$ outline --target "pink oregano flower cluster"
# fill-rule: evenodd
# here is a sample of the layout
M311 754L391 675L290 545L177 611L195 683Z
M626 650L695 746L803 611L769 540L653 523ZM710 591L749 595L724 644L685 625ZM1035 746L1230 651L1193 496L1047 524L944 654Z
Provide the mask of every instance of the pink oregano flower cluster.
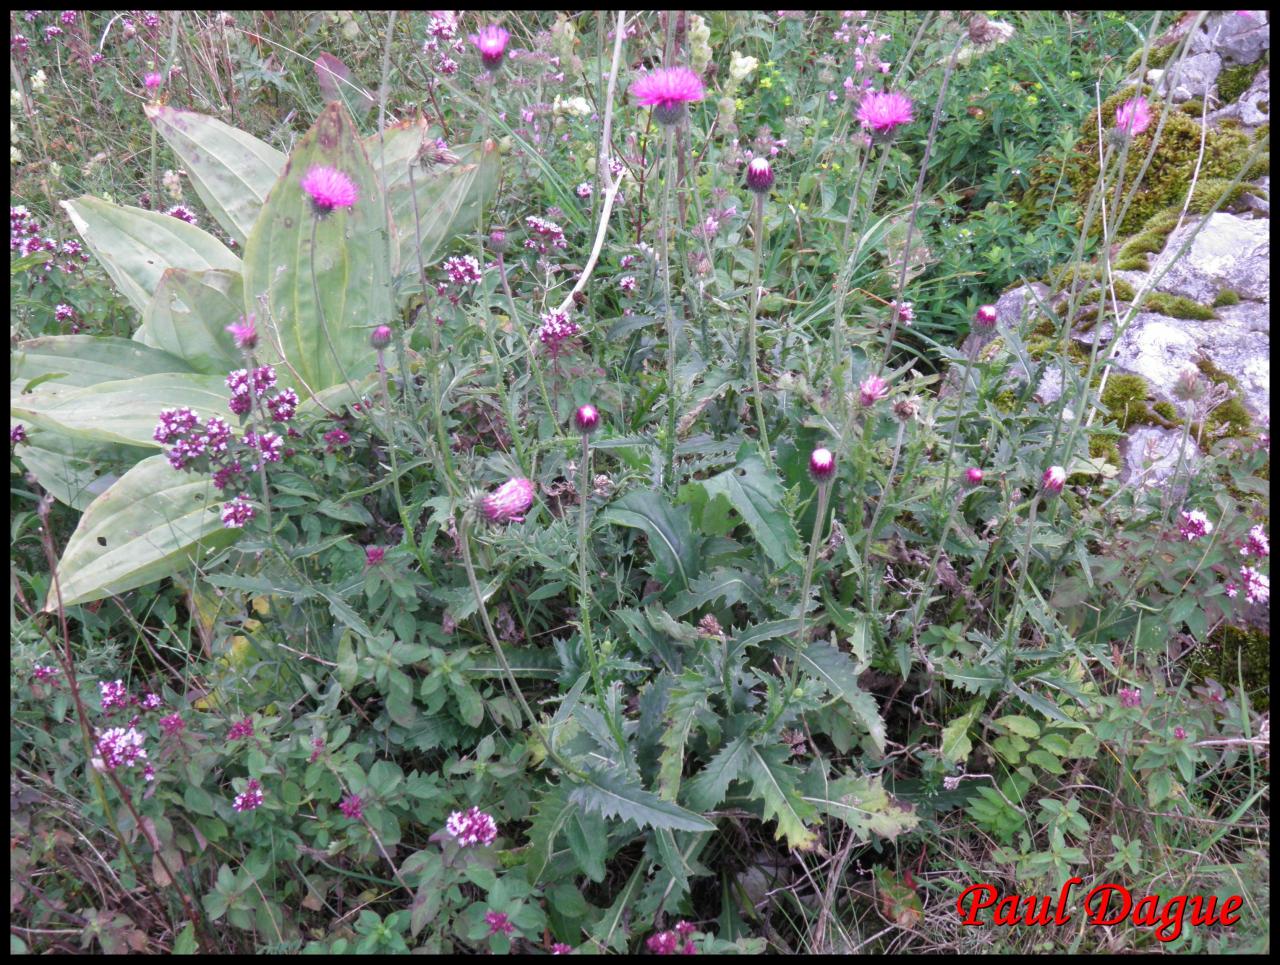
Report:
M687 921L680 921L673 929L659 932L649 937L646 941L647 948L654 954L667 955L679 953L686 955L697 954L697 949L690 937L696 929L694 925Z
M446 830L463 847L479 845L486 846L492 843L496 838L498 833L496 823L490 815L473 806L467 812L452 812L446 822Z

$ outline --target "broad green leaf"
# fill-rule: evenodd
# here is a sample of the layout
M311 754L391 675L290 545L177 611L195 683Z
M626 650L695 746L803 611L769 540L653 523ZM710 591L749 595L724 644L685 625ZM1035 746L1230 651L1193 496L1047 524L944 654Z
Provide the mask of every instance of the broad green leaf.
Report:
M174 217L133 207L116 205L85 194L78 199L60 202L86 244L98 259L121 292L141 314L145 312L166 268L241 270L240 259L213 236L199 228Z
M972 743L967 733L985 705L985 700L978 700L973 702L965 713L949 722L943 729L941 740L941 751L943 759L950 765L966 760L972 749Z
M330 53L321 51L316 57L314 67L318 86L325 99L331 101L340 101L354 117L363 120L375 103L374 98L358 83L351 80L351 70L342 60Z
M857 668L849 656L824 640L814 640L801 649L791 641L774 647L794 658L802 668L822 682L828 691L843 700L867 729L879 753L885 750L886 732L885 725L875 698L859 686Z
M773 745L765 747L750 746L747 751L744 769L763 805L765 820L777 819L776 840L785 838L788 847L799 850L808 850L817 843L817 835L806 825L817 817L815 808L802 798L798 785L801 771L785 762L791 751L789 747Z
M277 370L282 381L307 394L359 379L374 370L375 354L368 341L371 329L392 320L391 259L387 212L374 174L345 107L331 102L298 143L246 243L244 262L245 313L256 312L260 331L266 331L262 360L278 363L281 348L290 364ZM359 197L353 207L318 216L300 181L315 166L335 167L353 180ZM264 294L270 311L263 312L258 298Z
M707 693L705 689L692 689L675 688L669 696L666 712L670 719L660 738L663 749L659 757L659 794L664 800L677 801L685 758L685 748L699 713L707 709Z
M61 387L84 387L103 382L163 373L193 371L180 357L129 339L86 335L42 336L20 342L11 351L11 390L15 395L21 392L25 384L33 379L60 373L57 377L46 380L43 385L55 383Z
M203 420L215 415L226 418L229 394L223 378L189 373L167 373L101 383L83 388L62 388L53 383L44 383L37 392L11 399L11 414L32 424L83 438L157 448L153 435L160 410L188 406Z
M688 588L691 579L700 574L700 539L695 537L691 528L689 506L673 507L661 496L649 490L633 490L607 507L600 517L602 523L619 525L639 529L646 533L654 560L653 578L665 584L675 581L681 588Z
M200 199L218 222L238 244L244 244L272 188L285 165L285 156L270 145L213 117L164 105L148 104L143 108L148 118L181 161Z
M781 507L784 490L776 475L767 470L758 455L752 454L741 460L737 466L699 483L711 498L720 493L724 495L754 535L760 547L776 567L784 567L799 556L799 537L790 517Z
M107 442L101 442L70 436L52 429L31 433L19 453L24 467L34 475L41 486L61 502L81 512L113 484L128 467L153 454L153 450Z
M400 241L402 267L405 272L418 273L418 256L414 254L415 239L421 238L421 258L423 265L429 265L444 252L445 245L450 239L475 230L484 208L495 197L500 169L499 153L493 141L452 146L457 163L415 165L420 147L425 143L431 147L437 133L420 118L415 121L405 121L384 130L381 146L376 134L365 139L364 143L374 166L385 180L392 223Z
M135 340L168 352L182 359L194 370L209 375L223 375L246 364L226 327L240 319L244 312L243 280L240 273L214 269L196 272L183 269L168 269L163 273L155 295L145 311L143 324L134 335Z
M584 783L576 785L570 793L570 801L586 811L630 821L640 827L666 828L690 831L713 831L715 826L701 816L662 799L628 779L625 774L593 768L584 773Z
M821 774L814 770L806 774L805 788L807 801L823 813L840 820L853 830L861 842L869 840L873 834L892 839L902 832L914 829L919 823L919 817L910 804L896 800L883 788L880 777L875 775L847 775L828 782L820 782Z
M1016 715L1009 715L993 720L994 724L999 725L1023 737L1034 740L1040 736L1040 729L1036 722L1027 717Z
M139 462L87 508L68 543L57 568L63 606L84 603L150 583L188 566L202 550L229 545L240 531L223 528L220 517L220 495L205 478L174 471L163 455L156 455ZM56 610L58 601L51 590L45 605L46 611Z
M691 807L701 811L712 810L723 801L732 782L739 777L746 765L749 747L749 738L739 737L721 749L696 776L687 783L687 799Z
M694 610L722 600L719 605L726 607L749 600L755 603L763 602L761 582L758 577L741 570L720 567L705 576L692 581L689 590L678 595L667 608L676 618Z

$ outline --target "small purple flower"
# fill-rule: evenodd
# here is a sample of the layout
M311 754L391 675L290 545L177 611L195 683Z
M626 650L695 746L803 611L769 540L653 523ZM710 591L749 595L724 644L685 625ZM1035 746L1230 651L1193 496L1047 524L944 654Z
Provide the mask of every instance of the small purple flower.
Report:
M1211 533L1214 527L1203 511L1199 510L1181 511L1181 520L1179 524L1179 533L1184 539L1191 541L1206 536Z
M496 253L500 254L506 251L507 243L506 231L500 228L495 228L490 233L488 238L489 242L489 247Z
M11 52L18 55L26 54L29 50L30 42L22 33L15 33L11 38Z
M675 954L679 943L679 939L676 932L672 930L667 930L652 935L646 941L647 948L653 953L659 955L666 955Z
M688 103L699 101L704 97L703 83L695 72L685 67L657 68L636 78L631 85L630 90L639 105L654 107L653 118L666 127L679 122L685 115Z
M1042 477L1043 488L1047 493L1054 494L1060 493L1064 486L1066 479L1066 474L1063 467L1054 465L1046 469Z
M531 234L524 242L524 247L535 251L541 255L548 254L551 249L567 249L567 242L562 228L557 222L534 215L525 217L525 223Z
M132 725L127 728L111 728L99 735L95 746L96 756L92 764L100 770L110 771L121 765L131 769L138 760L147 760L147 753L144 747L145 736L139 732Z
M479 50L483 64L490 71L496 71L502 64L507 44L510 38L509 32L504 28L498 25L491 24L482 28L475 34L470 36L470 41Z
M75 318L75 312L71 305L60 303L55 306L55 319L58 321L68 321Z
M1131 708L1139 707L1142 702L1141 690L1134 688L1121 688L1118 693L1122 707Z
M984 477L983 470L977 467L970 467L966 472L966 478L968 483L972 486L978 486L982 484Z
M1130 136L1135 136L1142 133L1150 126L1152 115L1149 104L1144 97L1139 96L1126 101L1117 109L1115 117L1115 125L1116 129Z
M77 16L77 11L63 11L60 15L61 22L65 25L72 25L76 22Z
M340 428L331 430L323 435L323 439L327 445L326 451L332 453L340 446L344 446L350 443L350 435Z
M1234 599L1238 594L1238 585L1230 581L1224 584L1224 594L1230 599Z
M11 429L10 436L12 446L27 441L27 433L24 425L20 424L15 424Z
M63 34L63 30L58 25L49 25L44 28L44 32L46 41L51 41Z
M628 275L619 279L619 289L625 293L632 294L636 291L637 285L637 281L634 276Z
M253 505L246 497L240 495L224 504L221 515L221 520L225 528L241 528L254 518L255 512Z
M158 723L167 736L174 736L182 732L185 727L185 723L181 715L177 712L159 719Z
M571 946L565 943L556 942L551 946L551 955L564 955L571 954L573 950Z
M482 498L480 505L481 511L489 522L497 524L510 521L522 522L525 514L533 503L535 492L534 484L528 478L516 477L509 480L492 493Z
M915 315L913 306L911 302L902 302L894 301L889 304L890 310L896 313L897 322L909 327L915 319Z
M155 778L155 769L152 764L148 763L144 766L142 774L145 782L152 782Z
M286 388L276 395L267 400L266 406L272 421L286 423L292 420L295 414L299 401L297 394L292 388Z
M127 706L130 702L127 690L121 679L113 682L107 681L99 681L99 687L101 695L101 703L103 711L109 711L115 708Z
M820 447L812 451L809 462L809 471L814 480L820 483L824 483L831 479L835 473L836 461L833 453L828 448Z
M163 700L159 695L152 692L147 692L141 700L140 705L143 710L156 710L163 706Z
M352 820L361 820L363 815L362 808L363 803L361 797L355 794L349 794L340 801L339 808L343 815Z
M584 181L577 186L575 190L576 195L581 199L585 200L588 199L592 196L594 190L592 184Z
M37 663L33 667L33 676L36 681L43 681L48 680L54 677L60 672L58 667L52 666L46 666Z
M234 810L238 812L253 811L263 803L264 798L260 783L255 779L250 778L247 783L245 791L235 797L233 804Z
M308 763L315 763L318 759L320 755L324 750L326 745L324 738L312 738L312 750L309 758Z
M749 189L759 194L767 194L774 183L774 177L770 163L765 157L755 157L748 163L746 175L746 184Z
M301 187L310 197L318 215L324 215L338 208L351 208L358 200L358 189L350 177L339 169L329 166L312 166L301 180Z
M446 822L446 831L463 847L478 845L487 846L497 838L497 828L494 819L488 814L473 806L467 812L452 812Z
M1247 601L1251 603L1269 603L1269 577L1250 566L1242 566L1240 570L1240 577Z
M896 128L910 123L914 120L912 100L901 93L870 91L863 98L856 116L863 128L870 130L873 137L884 140L894 135Z
M987 304L979 307L975 313L974 320L975 325L982 329L989 329L995 327L997 320L997 311L995 305Z
M197 215L188 207L181 204L175 204L168 209L165 213L170 216L189 224L195 225L197 221Z
M240 321L227 326L224 329L232 335L238 349L250 351L257 347L258 338L256 327L256 317L252 314L240 317Z
M147 72L144 77L144 86L148 93L154 93L161 85L163 81L162 75L158 72Z
M577 337L581 330L577 323L570 319L567 312L551 311L541 315L542 323L537 332L538 338L552 358L556 358L566 350L566 343Z
M1181 726L1175 726L1173 733L1174 738L1178 740L1184 740L1187 736L1186 730Z
M492 935L500 933L505 934L511 934L514 930L514 925L510 922L506 913L494 911L489 911L485 913L484 919L489 928L489 934Z
M1248 536L1240 550L1242 556L1256 556L1262 558L1269 556L1269 540L1263 524L1257 524L1250 529Z
M392 331L390 327L386 325L379 325L370 333L370 344L375 350L380 351L384 350L390 345L392 338Z
M365 547L366 563L366 567L371 567L382 563L385 557L386 550L385 547L369 545Z
M580 433L587 434L593 432L599 427L601 420L600 414L596 407L590 404L585 404L576 410L574 418L575 425Z
M474 285L480 282L482 277L480 264L474 256L465 255L463 256L453 256L445 260L442 266L452 283L457 286Z
M675 925L675 930L681 938L686 939L696 931L696 927L690 922L682 920Z
M860 401L863 406L869 407L889 394L887 381L880 376L870 376L859 385L859 395Z
M228 729L227 740L229 742L250 737L254 735L254 728L251 716L236 722Z

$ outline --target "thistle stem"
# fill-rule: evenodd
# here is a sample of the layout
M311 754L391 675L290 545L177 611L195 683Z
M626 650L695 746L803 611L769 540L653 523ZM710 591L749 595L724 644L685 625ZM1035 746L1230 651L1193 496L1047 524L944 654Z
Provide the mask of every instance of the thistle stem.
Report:
M752 273L752 296L748 327L748 350L753 386L753 396L760 449L766 465L771 471L773 467L763 404L758 362L757 334L758 314L761 298L761 278L763 257L764 211L765 194L757 193L754 209L754 247L755 255Z
M675 494L677 482L675 464L677 410L676 339L670 264L670 229L669 225L675 160L673 131L668 127L665 132L666 167L660 218L661 237L658 254L662 271L668 343L667 350L667 405L666 436L664 441L665 455L665 481L670 491Z

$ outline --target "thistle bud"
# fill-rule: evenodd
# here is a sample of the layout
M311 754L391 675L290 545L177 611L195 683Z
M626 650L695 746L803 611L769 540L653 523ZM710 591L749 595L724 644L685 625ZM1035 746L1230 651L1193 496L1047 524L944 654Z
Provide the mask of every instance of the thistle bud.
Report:
M1064 486L1066 479L1066 474L1063 467L1054 465L1046 469L1042 477L1043 487L1046 492L1052 494L1056 494L1061 492Z
M966 472L966 479L971 486L978 486L982 484L984 477L983 471L977 467L970 467Z
M373 348L380 351L384 349L390 344L392 337L392 331L390 327L386 325L380 325L373 330L370 336L370 343Z
M506 251L507 245L507 241L506 232L500 228L495 228L490 233L488 238L490 248L496 253L500 254Z
M746 175L746 184L749 189L759 194L767 194L774 181L774 177L769 160L763 157L755 157L748 164Z
M574 424L580 433L587 434L594 432L600 425L601 418L597 408L590 404L584 404L575 411Z
M984 329L991 329L996 325L997 319L997 311L995 305L987 304L979 307L975 313L973 320L975 325L979 328Z
M809 471L815 481L821 483L828 481L834 475L836 464L834 454L828 449L823 446L812 451L809 463Z

